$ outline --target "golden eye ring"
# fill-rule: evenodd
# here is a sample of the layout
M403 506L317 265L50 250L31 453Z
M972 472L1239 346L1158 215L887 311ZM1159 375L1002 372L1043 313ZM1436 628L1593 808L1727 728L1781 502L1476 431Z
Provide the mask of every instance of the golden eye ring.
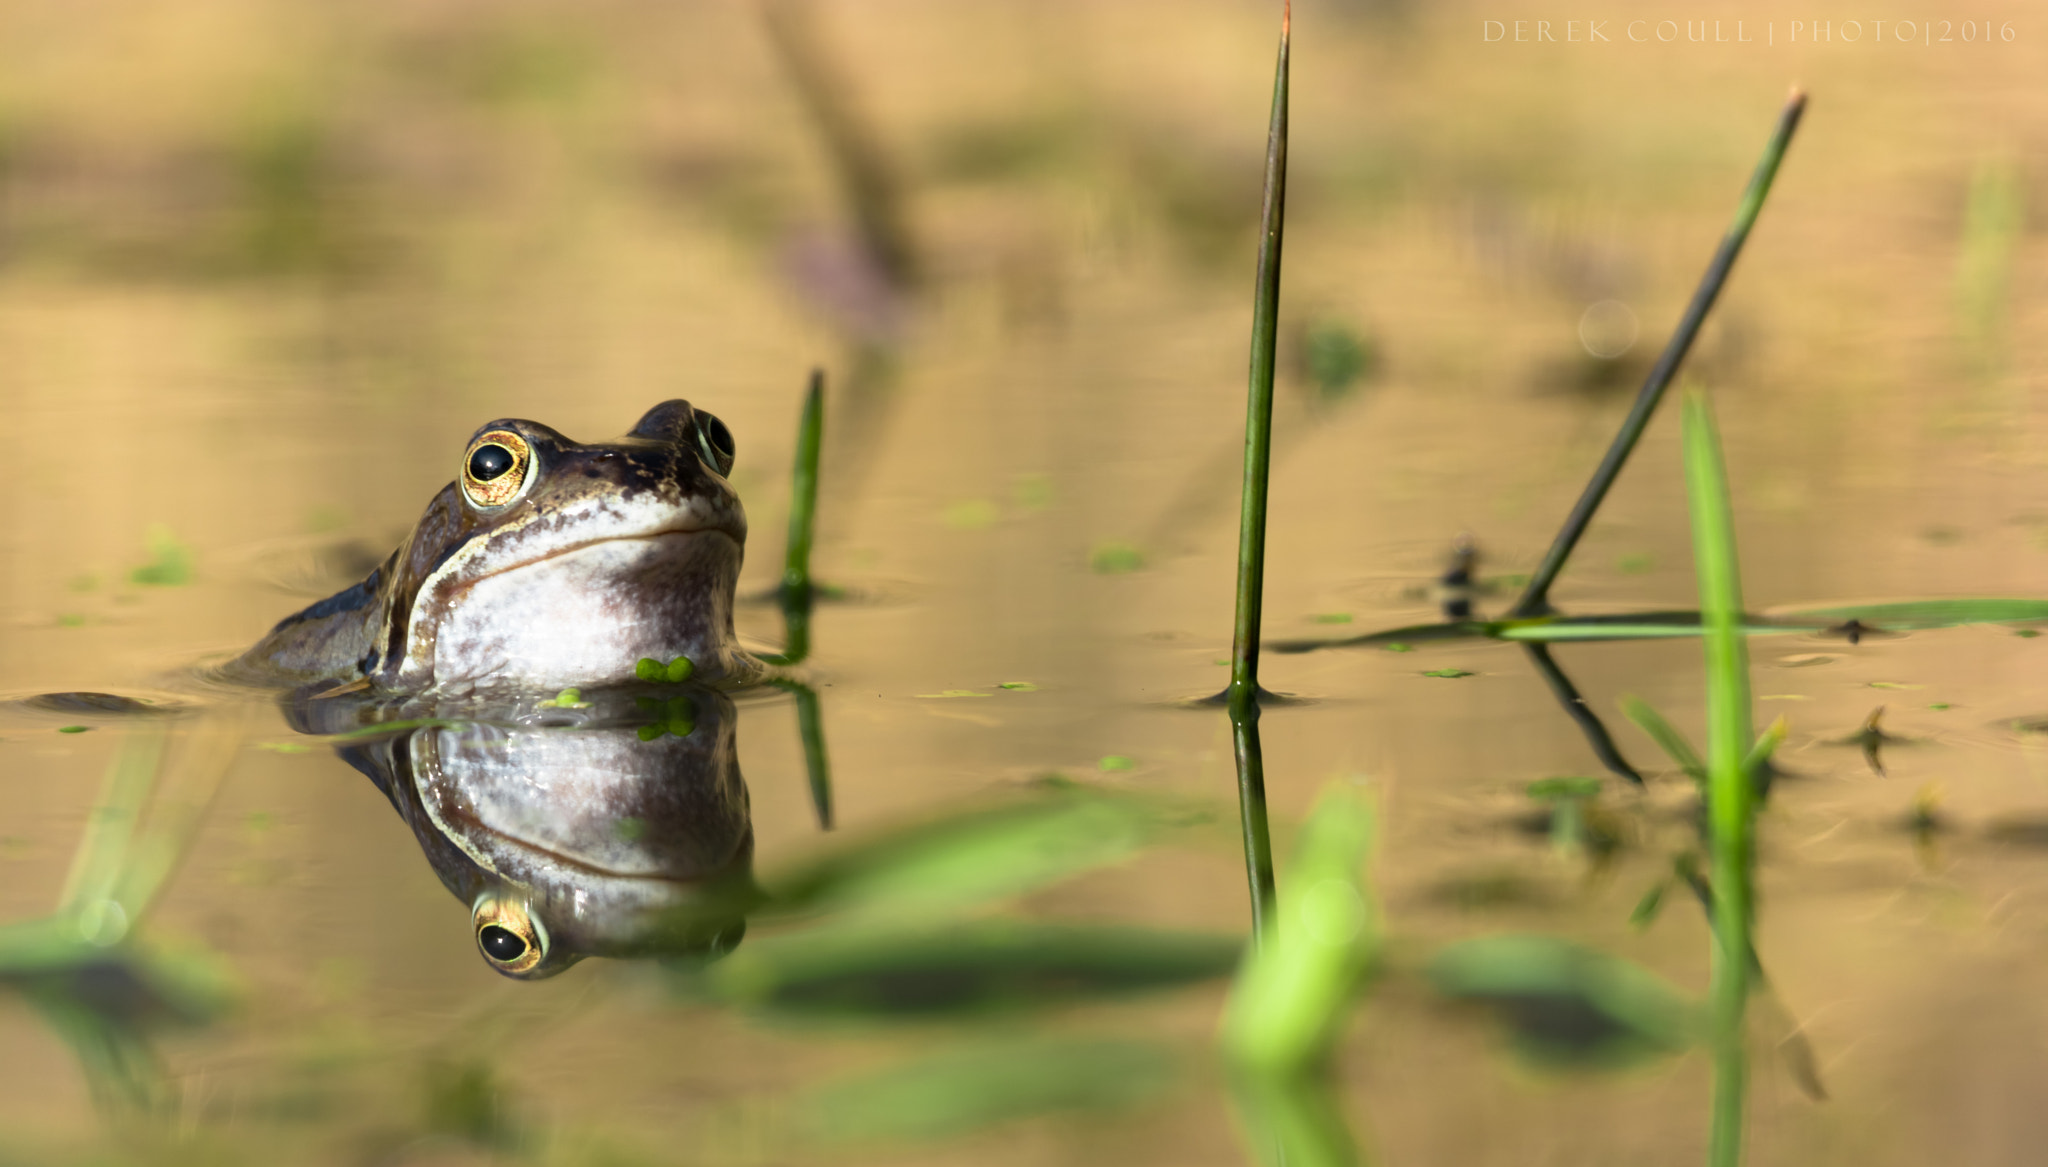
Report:
M500 972L515 977L525 977L545 960L550 944L548 931L523 903L486 892L477 899L472 912L473 926L479 950L489 964Z
M476 507L486 509L502 507L517 499L535 472L533 454L527 440L510 430L494 429L477 436L465 454L460 483L465 497Z

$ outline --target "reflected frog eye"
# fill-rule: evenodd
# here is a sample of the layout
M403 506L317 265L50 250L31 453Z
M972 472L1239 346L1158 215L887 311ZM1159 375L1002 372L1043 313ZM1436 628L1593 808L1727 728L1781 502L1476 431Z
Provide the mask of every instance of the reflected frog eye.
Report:
M524 904L487 892L478 898L473 909L473 921L478 947L487 962L506 976L524 977L534 972L546 956L549 942L546 930L529 912Z
M695 416L699 447L707 464L722 476L729 474L736 458L736 445L729 429L720 419L708 413L698 412Z
M494 430L481 435L473 442L465 456L461 484L464 495L474 505L481 508L496 508L508 504L520 495L533 474L534 465L530 446L520 435L506 430Z

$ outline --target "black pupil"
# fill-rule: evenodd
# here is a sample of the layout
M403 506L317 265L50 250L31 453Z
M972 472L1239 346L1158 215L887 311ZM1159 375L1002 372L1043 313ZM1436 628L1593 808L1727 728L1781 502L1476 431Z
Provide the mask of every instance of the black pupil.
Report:
M702 432L707 442L720 457L731 458L735 449L732 436L723 422L711 415L700 415Z
M481 446L473 452L468 464L468 471L471 478L477 481L490 481L502 475L512 468L515 460L512 452L503 446L494 443Z
M526 941L502 926L491 924L482 929L479 937L482 948L491 959L506 964L517 959L527 950Z

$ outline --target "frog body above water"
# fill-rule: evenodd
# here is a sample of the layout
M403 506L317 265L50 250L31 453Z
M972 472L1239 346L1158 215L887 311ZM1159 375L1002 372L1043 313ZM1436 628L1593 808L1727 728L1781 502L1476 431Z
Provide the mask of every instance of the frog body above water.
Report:
M458 478L438 492L405 542L363 581L288 617L226 669L233 680L290 687L366 682L377 689L410 692L502 687L553 688L630 682L640 659L689 657L701 682L745 682L762 667L736 645L732 606L747 532L744 510L726 478L735 456L731 434L717 418L674 399L652 408L622 439L583 445L531 420L501 419L480 428L464 450Z

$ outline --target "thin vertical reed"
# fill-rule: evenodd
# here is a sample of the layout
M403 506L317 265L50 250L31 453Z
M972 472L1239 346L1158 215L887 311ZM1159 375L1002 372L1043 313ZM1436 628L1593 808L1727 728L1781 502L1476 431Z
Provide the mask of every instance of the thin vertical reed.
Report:
M1264 936L1274 892L1262 764L1257 728L1259 688L1257 672L1262 600L1275 363L1285 195L1291 7L1284 6L1271 109L1251 341L1234 639L1227 702L1233 730L1255 939Z

